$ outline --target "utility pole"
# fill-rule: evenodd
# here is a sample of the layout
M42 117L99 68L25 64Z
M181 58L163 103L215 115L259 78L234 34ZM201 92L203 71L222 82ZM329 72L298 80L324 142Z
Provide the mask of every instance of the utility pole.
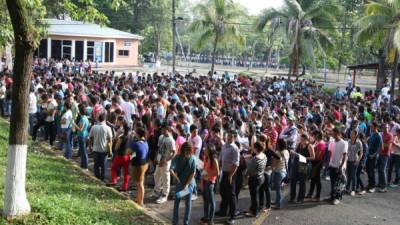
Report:
M172 52L172 63L173 63L172 67L172 71L173 75L175 75L176 69L175 70L176 62L176 56L175 52L176 46L176 23L175 12L175 8L176 0L172 0L172 31L173 35Z

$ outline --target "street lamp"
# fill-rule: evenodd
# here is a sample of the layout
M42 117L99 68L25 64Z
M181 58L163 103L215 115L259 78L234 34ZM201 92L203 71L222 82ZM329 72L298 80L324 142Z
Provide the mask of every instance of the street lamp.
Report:
M172 49L172 62L173 60L172 71L174 75L176 71L176 56L175 52L176 46L176 21L179 20L183 20L183 18L181 17L175 17L176 5L176 0L172 0L172 30L173 38Z

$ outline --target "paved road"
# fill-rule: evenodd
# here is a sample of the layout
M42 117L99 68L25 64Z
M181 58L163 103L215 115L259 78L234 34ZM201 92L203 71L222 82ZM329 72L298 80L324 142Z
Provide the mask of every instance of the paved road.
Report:
M237 219L236 224L243 225L320 225L318 224L330 225L400 225L400 188L390 189L388 193L375 193L352 197L346 194L341 204L336 206L331 205L323 201L318 203L310 202L306 202L300 205L292 205L287 203L288 188L284 189L285 201L284 206L282 210L273 210L267 213L263 213L257 218L246 218L242 216ZM146 208L155 212L158 216L166 221L172 221L173 203L172 197L167 203L159 205L154 203L154 199L149 198L152 192L153 176L149 175L146 181L146 195L145 204ZM198 224L200 219L203 215L203 200L200 198L193 202L191 224ZM239 202L239 209L244 210L250 206L249 191L245 189L241 191ZM329 181L323 180L322 196L326 198L329 194ZM131 190L125 194L134 199L135 194L134 185L130 184ZM227 218L216 218L216 224L224 224ZM181 202L180 216L183 217L184 202ZM90 170L93 168L93 162L91 157L89 166ZM221 197L217 194L217 209ZM79 158L73 158L74 163L79 163ZM111 172L108 168L107 175L108 180ZM272 199L274 202L275 196L274 191L272 194ZM63 151L55 151L61 156ZM107 167L111 166L110 160ZM366 180L366 174L362 175Z

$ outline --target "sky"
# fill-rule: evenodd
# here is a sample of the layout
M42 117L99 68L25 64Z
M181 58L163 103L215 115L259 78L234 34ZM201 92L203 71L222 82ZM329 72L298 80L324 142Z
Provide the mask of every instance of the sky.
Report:
M259 14L263 9L271 7L278 7L282 5L283 0L234 0L235 2L239 2L239 3L247 8L248 8L250 14L255 15Z
M283 1L284 0L234 0L232 1L237 2L239 3L248 9L250 14L253 15L257 15L264 9L271 7L278 7L282 5ZM196 3L200 1L201 0L187 0L190 1L192 3Z

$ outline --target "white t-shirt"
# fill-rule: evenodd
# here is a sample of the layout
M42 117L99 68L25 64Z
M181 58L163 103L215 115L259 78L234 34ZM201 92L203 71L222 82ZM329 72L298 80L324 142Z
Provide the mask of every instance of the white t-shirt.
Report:
M194 136L196 137L190 137L190 141L193 146L195 150L195 155L198 159L200 156L200 155L202 144L202 140L199 135Z
M6 88L5 85L2 85L0 88L0 99L4 99L5 97L6 92Z
M94 125L91 129L89 134L89 138L93 138L93 151L96 152L107 152L106 145L107 147L108 140L112 138L112 131L110 127L105 124L105 122Z
M35 94L31 92L29 95L29 109L28 107L29 114L33 114L37 112L37 101L36 96Z
M342 139L338 140L340 141L334 142L334 143L332 155L329 165L331 167L335 168L339 168L343 158L343 154L348 152L348 143Z
M65 123L63 124L61 124L61 128L67 128L71 127L73 119L72 111L70 110L68 110L62 115L61 120L62 122L65 118Z
M126 101L122 101L121 103L121 107L124 113L124 117L127 122L131 122L133 120L131 119L133 114L135 114L135 107L132 102Z
M58 105L56 101L54 100L50 100L52 101L48 103L46 107L46 109L49 113L50 110L53 110L53 113L47 115L46 119L44 120L47 122L52 122L54 121L54 117L55 113L54 112L56 109Z

